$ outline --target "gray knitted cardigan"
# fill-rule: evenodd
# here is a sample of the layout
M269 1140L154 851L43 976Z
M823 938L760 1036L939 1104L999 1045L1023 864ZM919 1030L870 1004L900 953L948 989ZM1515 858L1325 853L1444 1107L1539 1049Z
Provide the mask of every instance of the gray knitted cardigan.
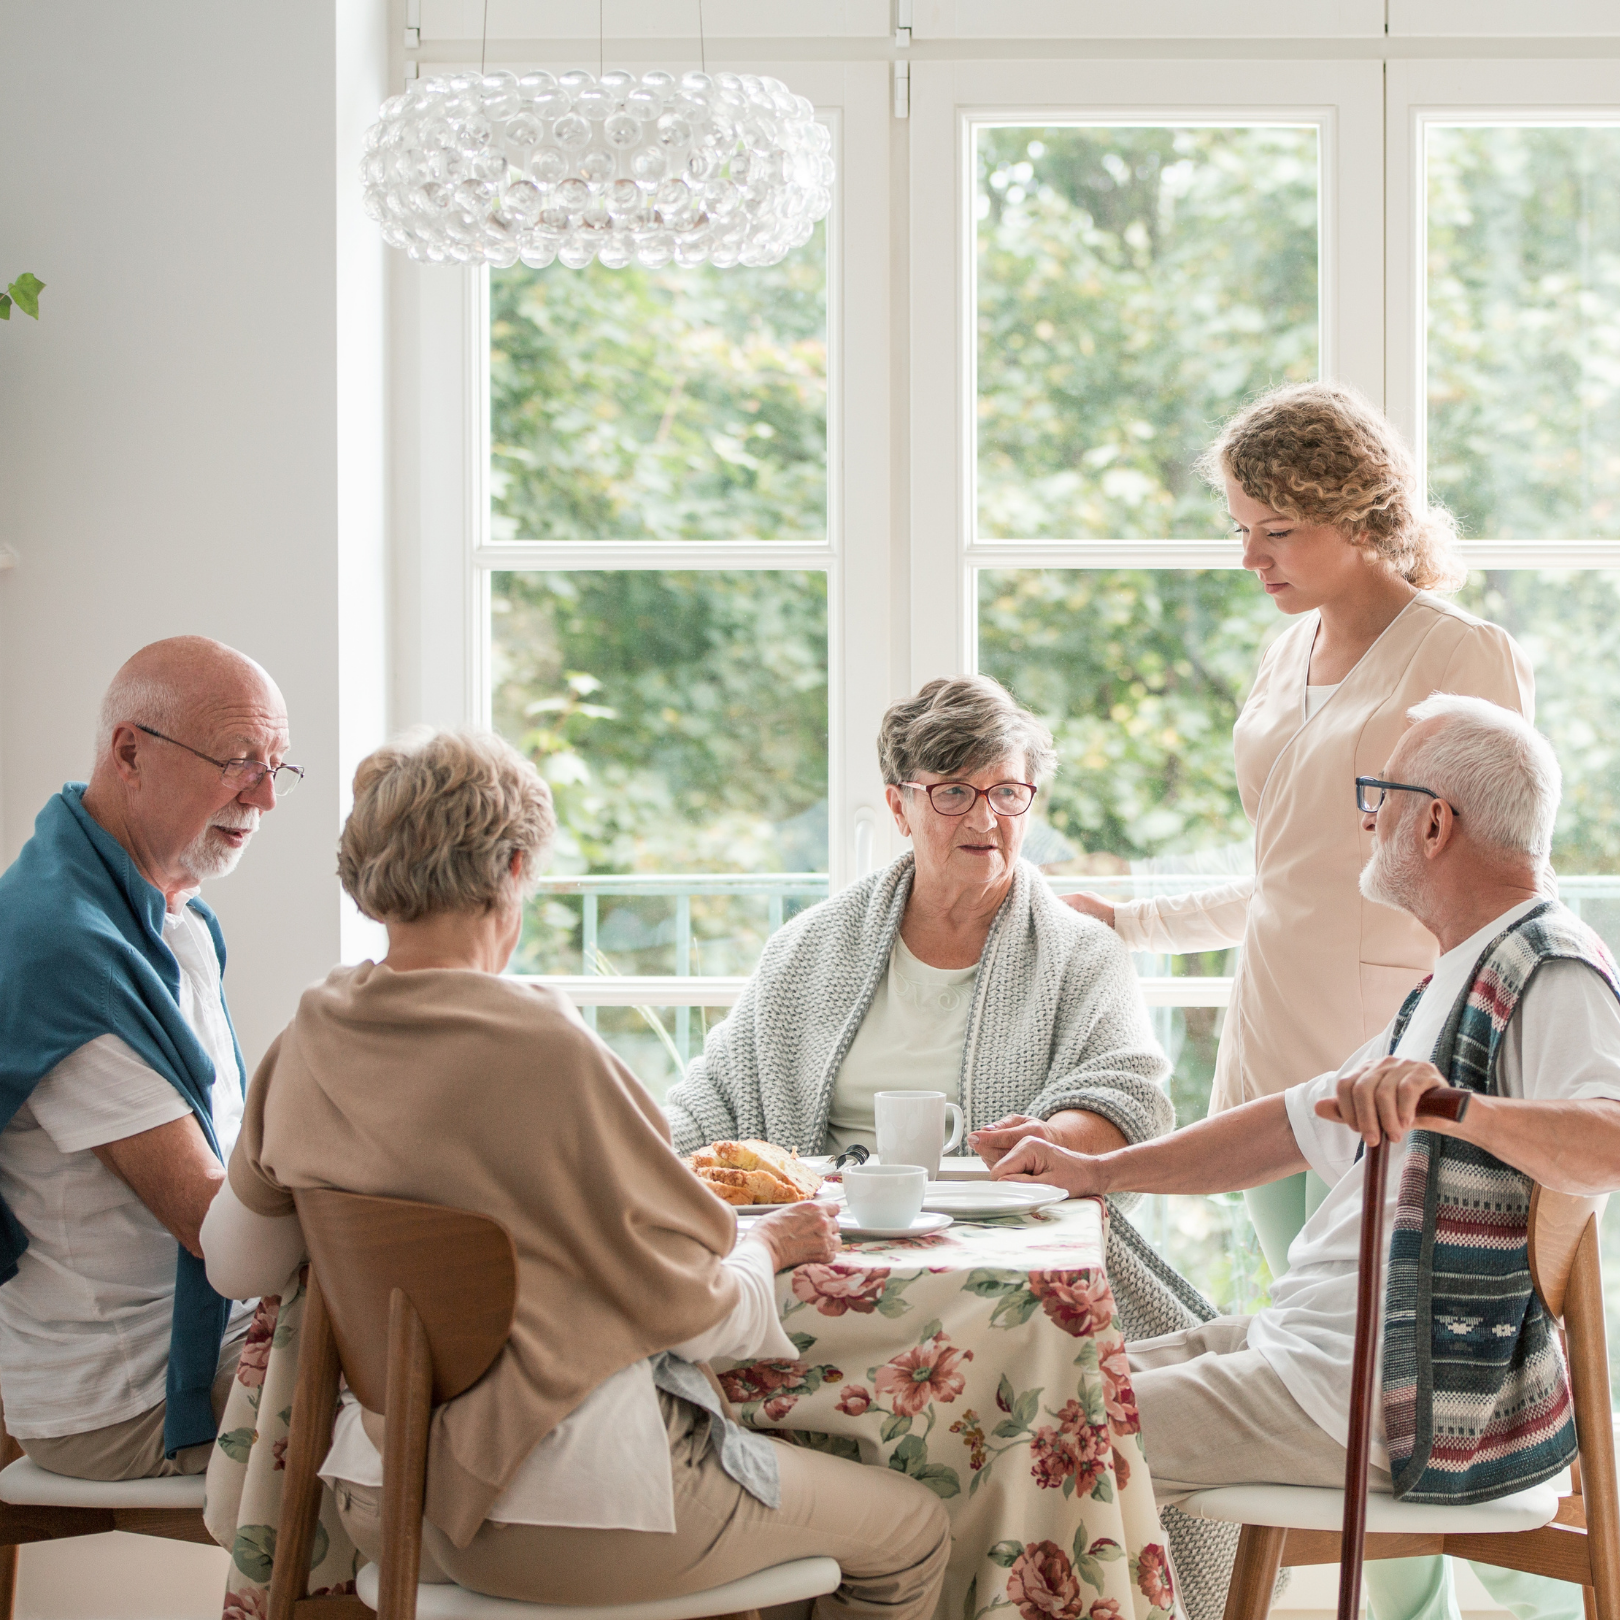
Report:
M1153 1036L1130 958L1114 931L1058 902L1036 867L1022 860L985 944L964 1042L959 1094L967 1131L1014 1112L1045 1118L1063 1109L1080 1108L1109 1119L1132 1143L1160 1136L1174 1127L1174 1110L1161 1086L1170 1066ZM823 1149L835 1078L885 972L911 889L914 860L910 854L796 917L772 936L730 1016L710 1031L703 1051L664 1103L677 1151L685 1154L715 1140L757 1136L811 1154ZM1194 1287L1165 1264L1125 1217L1122 1198L1113 1210L1106 1264L1128 1341L1186 1329L1217 1314ZM1171 1508L1163 1514L1184 1603L1192 1620L1219 1620L1235 1547L1236 1527L1188 1518Z

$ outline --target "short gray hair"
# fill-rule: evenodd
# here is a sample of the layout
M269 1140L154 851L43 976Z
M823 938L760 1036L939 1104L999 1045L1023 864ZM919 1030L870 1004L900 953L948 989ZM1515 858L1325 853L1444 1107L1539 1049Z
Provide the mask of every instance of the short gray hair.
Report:
M1406 711L1413 723L1440 718L1444 723L1415 745L1403 768L1453 805L1469 835L1504 850L1526 855L1545 865L1550 861L1554 825L1561 795L1561 770L1551 744L1520 715L1480 697L1438 692Z
M338 844L341 885L364 914L376 920L408 922L442 912L486 912L532 891L554 839L556 820L549 789L532 764L502 739L489 732L429 731L425 728L378 749L361 762L354 779L354 803ZM511 869L514 854L523 858L515 883Z
M95 743L95 760L98 764L109 754L115 729L121 724L143 725L170 735L182 729L186 699L176 684L142 672L121 670L109 685L101 704Z
M945 775L978 771L1016 753L1023 756L1032 781L1051 776L1057 762L1051 734L1036 716L1021 707L996 680L979 674L930 681L914 696L893 704L884 715L878 738L879 762L885 782L893 785L914 779L919 770Z

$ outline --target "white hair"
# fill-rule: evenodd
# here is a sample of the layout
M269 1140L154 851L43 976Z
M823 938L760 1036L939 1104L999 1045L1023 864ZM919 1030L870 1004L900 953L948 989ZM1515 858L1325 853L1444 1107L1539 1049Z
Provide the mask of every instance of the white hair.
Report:
M182 695L173 684L145 673L120 671L109 685L101 704L95 746L95 761L99 765L110 752L114 731L119 724L140 724L170 735L181 727L184 705Z
M1553 829L1561 794L1561 770L1550 743L1518 714L1480 697L1438 692L1406 711L1413 723L1439 718L1443 723L1414 745L1401 768L1417 784L1432 789L1452 805L1468 835L1501 849L1529 856L1545 867L1550 863Z

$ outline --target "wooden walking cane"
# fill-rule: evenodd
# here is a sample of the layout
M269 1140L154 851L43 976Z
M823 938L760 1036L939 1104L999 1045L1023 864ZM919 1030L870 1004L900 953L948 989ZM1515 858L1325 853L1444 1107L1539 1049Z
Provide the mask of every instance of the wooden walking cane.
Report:
M1367 1489L1375 1359L1383 1263L1383 1217L1387 1172L1387 1142L1381 1138L1378 1144L1367 1149L1360 1235L1356 1323L1340 1556L1340 1578L1337 1620L1358 1620L1366 1528ZM1439 1117L1455 1123L1462 1121L1473 1093L1448 1086L1431 1089L1418 1100L1417 1117Z

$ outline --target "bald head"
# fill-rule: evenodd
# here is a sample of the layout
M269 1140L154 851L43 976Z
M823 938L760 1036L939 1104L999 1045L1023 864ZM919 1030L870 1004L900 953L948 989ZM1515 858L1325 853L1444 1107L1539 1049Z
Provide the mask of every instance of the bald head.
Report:
M140 725L190 741L192 731L214 729L216 720L238 710L285 714L285 705L278 688L261 666L233 648L205 636L178 636L149 644L131 656L113 677L102 702L96 741L96 767L104 766L119 724Z
M102 702L95 765L83 800L86 810L125 847L149 881L162 890L172 911L203 880L228 874L276 799L273 775L266 771L250 784L224 768L230 760L256 761L273 768L282 764L289 743L285 703L273 680L257 663L236 650L206 637L184 636L153 643L133 655L115 675Z

